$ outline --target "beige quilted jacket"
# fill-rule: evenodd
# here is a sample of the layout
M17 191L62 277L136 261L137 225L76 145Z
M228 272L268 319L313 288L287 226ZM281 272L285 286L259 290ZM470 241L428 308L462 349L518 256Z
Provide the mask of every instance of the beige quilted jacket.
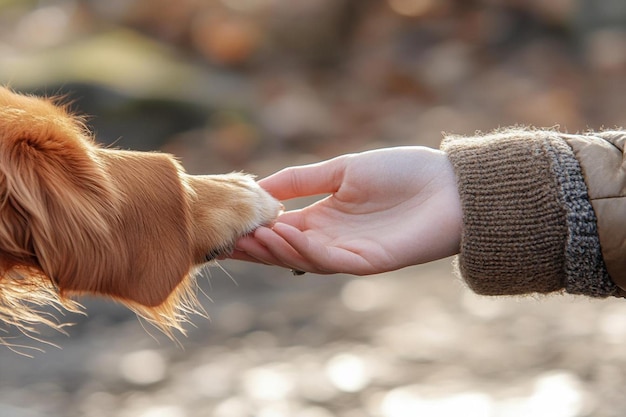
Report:
M458 264L461 274L474 291L484 294L503 294L546 293L560 290L597 297L626 296L626 163L624 159L625 130L572 135L549 130L509 129L482 136L470 137L447 136L441 145L455 167L464 214L464 228Z

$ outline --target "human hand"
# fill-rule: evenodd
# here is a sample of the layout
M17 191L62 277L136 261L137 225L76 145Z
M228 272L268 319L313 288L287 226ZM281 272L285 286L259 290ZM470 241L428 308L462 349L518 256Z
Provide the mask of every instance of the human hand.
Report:
M458 253L461 235L462 213L454 171L446 155L440 151L422 147L398 147L342 156L317 164L287 168L258 183L278 200L325 194L330 195L305 208L283 213L272 227L260 227L251 235L240 239L231 258L277 265L296 270L325 274L338 273L365 275L384 272L431 261Z

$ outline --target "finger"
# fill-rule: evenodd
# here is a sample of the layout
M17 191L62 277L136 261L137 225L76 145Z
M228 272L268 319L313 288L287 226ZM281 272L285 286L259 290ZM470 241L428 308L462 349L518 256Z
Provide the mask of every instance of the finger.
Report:
M233 254L233 258L243 260L277 266L290 269L299 269L302 264L298 263L288 263L283 260L283 256L276 256L275 253L284 254L289 251L294 250L285 244L284 240L277 235L271 230L265 227L261 227L256 230L253 236L247 236L239 239L236 250ZM262 242L272 242L273 247L280 247L280 249L274 249L266 247Z
M255 238L251 236L246 236L239 239L236 244L236 249L233 253L233 259L249 260L254 262L281 266L286 267L279 260L275 258L269 250Z
M217 259L220 260L231 259L236 260L256 263L263 264L267 264L267 263L263 261L252 256L245 252L237 250L235 250L226 256L220 257Z
M310 262L299 254L288 242L275 232L266 228L260 228L255 231L255 238L259 240L267 249L274 258L278 260L277 264L281 264L292 269L310 272L322 272Z
M345 167L345 156L341 156L330 160L315 164L286 168L266 178L259 181L259 185L279 200L286 200L294 198L336 192L341 184Z
M327 261L328 255L325 246L320 244L306 236L302 231L291 225L283 223L276 223L273 228L273 231L285 241L299 257L311 264L318 270L330 271L333 268L328 268Z
M261 260L253 257L243 252L237 251L233 251L228 258L225 257L219 260L228 259L257 263L258 264L273 266L277 266L282 268L291 270L293 275L301 275L296 272L300 272L300 271L290 266L281 264L272 263L268 263Z
M366 275L376 272L372 266L364 257L353 251L339 247L330 247L325 245L314 239L308 237L299 230L289 225L277 222L274 226L274 231L284 239L302 258L307 260L311 264L315 266L318 273L347 273L357 275Z
M306 219L303 212L303 209L299 209L297 210L293 210L281 213L276 220L276 223L283 223L288 224L300 230L306 230Z

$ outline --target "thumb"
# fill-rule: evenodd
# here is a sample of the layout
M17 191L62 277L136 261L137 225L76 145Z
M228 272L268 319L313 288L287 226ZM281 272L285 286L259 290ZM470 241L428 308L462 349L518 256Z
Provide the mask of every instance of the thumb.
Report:
M286 200L299 197L311 196L321 194L333 193L337 191L342 183L345 170L346 160L345 155L330 160L314 164L286 168L270 176L259 181L258 184L278 200Z

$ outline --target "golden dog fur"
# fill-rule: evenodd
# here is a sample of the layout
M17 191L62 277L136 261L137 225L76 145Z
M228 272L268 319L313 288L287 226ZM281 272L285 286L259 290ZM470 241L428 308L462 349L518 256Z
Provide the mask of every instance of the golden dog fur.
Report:
M239 174L208 176L188 176L174 158L166 154L105 149L97 145L81 120L53 100L21 95L0 86L0 320L26 329L38 322L54 325L52 321L39 311L39 305L56 304L71 309L77 308L71 295L90 294L105 296L118 300L166 331L172 327L178 328L188 312L194 308L193 273L197 267L230 250L236 239L260 225L272 222L280 210L280 204L256 185L250 176Z

